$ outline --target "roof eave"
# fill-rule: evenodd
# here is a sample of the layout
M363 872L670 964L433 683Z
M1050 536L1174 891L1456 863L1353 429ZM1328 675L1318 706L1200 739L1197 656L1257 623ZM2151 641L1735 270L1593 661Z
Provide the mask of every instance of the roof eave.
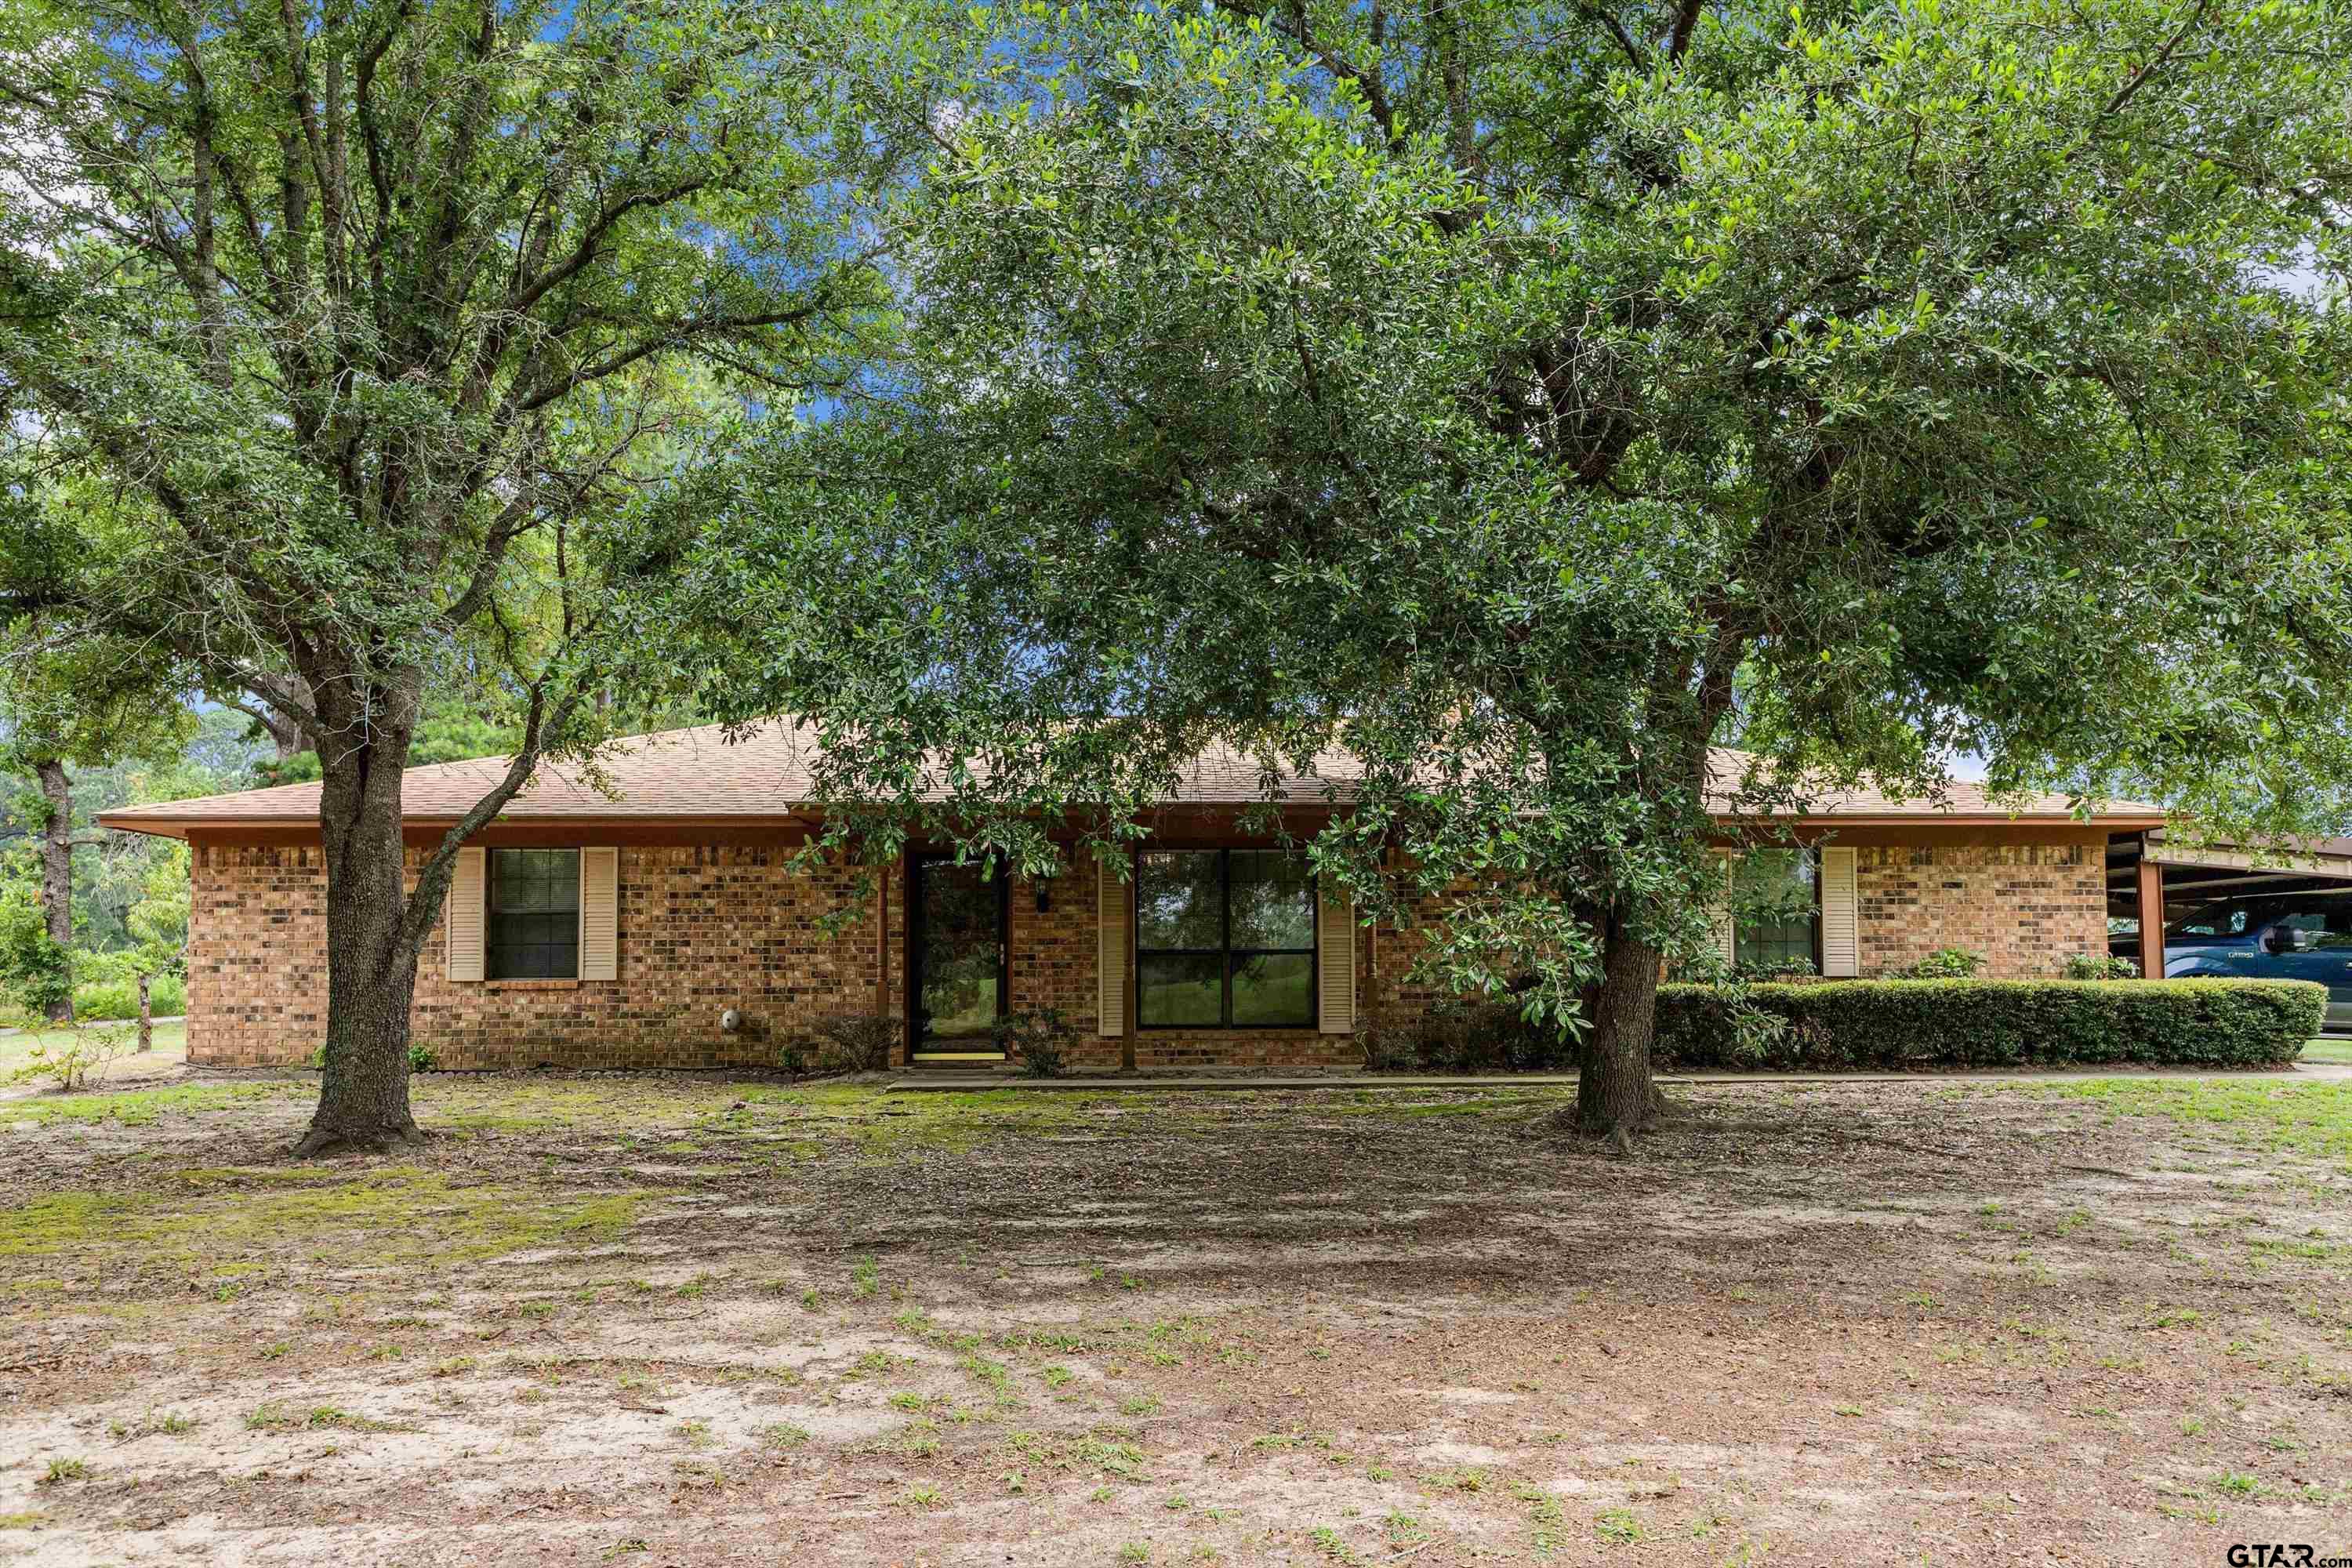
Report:
M1811 830L1847 827L1897 828L1927 825L1961 827L2076 826L2124 831L2163 827L2167 818L2159 812L2100 813L2088 817L2057 813L1931 812L1819 813L1790 816L1713 813L1717 826L1727 828L1773 821ZM492 819L491 826L607 828L679 827L810 828L822 819L803 812L761 813L647 813L510 814ZM96 821L104 828L184 839L193 832L315 828L320 821L315 815L151 816L131 812L100 812ZM458 816L417 815L403 818L404 829L449 829L460 820ZM1239 804L1171 801L1160 808ZM1290 802L1291 808L1329 807L1328 802Z

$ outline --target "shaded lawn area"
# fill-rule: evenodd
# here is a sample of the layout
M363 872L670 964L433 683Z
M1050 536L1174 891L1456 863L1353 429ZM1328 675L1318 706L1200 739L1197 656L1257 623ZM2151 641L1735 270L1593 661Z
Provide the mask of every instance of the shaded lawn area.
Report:
M2352 1064L2352 1036L2340 1036L2316 1037L2306 1044L2299 1058L2305 1062L2330 1064Z
M115 1086L160 1075L177 1076L185 1065L185 1030L184 1023L155 1024L152 1032L152 1050L144 1054L135 1051L136 1024L135 1020L105 1023L89 1027L121 1036L123 1052L108 1064L100 1087ZM49 1086L29 1079L20 1083L11 1082L18 1071L31 1064L36 1047L62 1048L72 1037L62 1028L47 1027L0 1034L0 1096Z
M2352 1540L2352 1085L2093 1080L2053 1085L1724 1085L1678 1090L1676 1120L1628 1162L1552 1132L1559 1090L910 1096L664 1076L421 1079L419 1114L450 1134L399 1163L286 1164L316 1080L289 1075L155 1084L0 1104L0 1294L8 1349L0 1398L0 1559L72 1563L216 1553L252 1562L820 1563L1996 1562L2061 1547L2071 1563L2219 1562L2230 1542Z

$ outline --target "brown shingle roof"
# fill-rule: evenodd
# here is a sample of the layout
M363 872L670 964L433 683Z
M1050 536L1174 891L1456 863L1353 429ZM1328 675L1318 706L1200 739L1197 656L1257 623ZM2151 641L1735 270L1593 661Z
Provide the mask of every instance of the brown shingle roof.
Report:
M598 768L614 793L606 794L575 764L547 764L502 814L507 822L614 821L774 822L790 820L814 792L814 731L780 720L730 740L717 725L629 737L599 760ZM320 786L313 782L125 808L100 814L102 826L183 837L189 829L244 826L291 826L318 821ZM2058 795L2034 796L2012 806L1991 802L1981 785L1957 783L1941 801L1892 798L1866 791L1828 795L1813 803L1807 816L2053 820L2071 816L2068 801ZM413 823L446 823L462 816L504 775L504 759L482 759L410 768L402 779L404 816ZM1242 805L1267 797L1260 764L1220 744L1195 757L1168 804L1182 805ZM1360 770L1346 752L1318 753L1309 773L1282 773L1275 790L1279 798L1307 805L1347 797ZM1718 810L1726 812L1744 759L1726 751L1717 755ZM2100 819L2155 820L2153 809L2118 805L2101 813Z

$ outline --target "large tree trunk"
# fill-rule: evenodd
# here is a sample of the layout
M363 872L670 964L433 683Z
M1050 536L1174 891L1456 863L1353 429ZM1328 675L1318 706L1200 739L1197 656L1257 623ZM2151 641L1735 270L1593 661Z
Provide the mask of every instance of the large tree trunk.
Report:
M275 760L281 764L310 749L310 742L299 721L266 694L257 693L263 704L257 717L269 736L275 749ZM315 700L307 682L298 676L287 678L286 685L292 700L307 705Z
M320 749L323 771L320 816L327 881L328 1004L322 1084L316 1111L296 1158L341 1146L373 1150L420 1140L409 1101L410 1016L418 946L408 929L402 827L401 775L410 749L415 708L413 694L378 690L331 727L338 739Z
M42 871L41 900L47 935L60 949L69 950L72 942L72 864L73 831L70 782L61 760L55 757L36 760L33 767L48 811L41 845ZM51 1023L71 1023L75 1017L70 991L48 1005L47 1016Z
M1652 1077L1651 1054L1662 953L1656 946L1630 935L1622 919L1613 911L1605 923L1602 980L1596 1003L1594 1022L1585 1040L1578 1084L1577 1123L1586 1132L1609 1136L1622 1149L1630 1145L1632 1136L1661 1120L1664 1113L1664 1100Z

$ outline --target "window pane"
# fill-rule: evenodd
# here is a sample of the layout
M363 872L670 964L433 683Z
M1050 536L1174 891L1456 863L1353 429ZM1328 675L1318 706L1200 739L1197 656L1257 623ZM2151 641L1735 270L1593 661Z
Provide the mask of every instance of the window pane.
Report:
M1137 887L1138 947L1143 949L1196 948L1217 949L1223 946L1223 905L1218 877L1218 855L1213 852L1153 852L1139 856Z
M1223 959L1214 954L1143 954L1138 958L1138 1021L1144 1026L1214 1026L1221 1022Z
M2284 897L2260 913L2264 922L2306 933L2308 946L2316 949L2341 949L2352 946L2352 889L2300 893Z
M492 851L492 909L503 911L578 911L579 867L577 849L500 849Z
M1812 927L1817 897L1814 861L1810 850L1768 849L1745 853L1734 862L1733 903L1737 917L1734 962L1744 964L1771 964L1801 960L1810 965L1813 957Z
M1231 856L1232 944L1237 949L1307 949L1313 947L1315 936L1312 877L1305 859L1278 851L1234 851Z
M576 978L578 974L579 851L568 849L495 849L489 853L490 884L486 950L487 973L492 979Z
M1307 1026L1314 1021L1312 982L1314 961L1308 953L1289 954L1256 954L1234 959L1233 975L1233 1022L1237 1026Z

